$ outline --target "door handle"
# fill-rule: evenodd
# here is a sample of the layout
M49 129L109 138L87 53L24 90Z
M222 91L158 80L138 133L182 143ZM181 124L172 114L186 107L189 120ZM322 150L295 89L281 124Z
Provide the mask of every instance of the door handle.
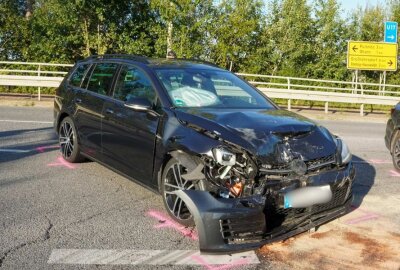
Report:
M113 110L109 108L107 108L105 112L108 114L114 114L114 110Z
M76 98L75 101L77 103L82 103L82 99L78 98Z

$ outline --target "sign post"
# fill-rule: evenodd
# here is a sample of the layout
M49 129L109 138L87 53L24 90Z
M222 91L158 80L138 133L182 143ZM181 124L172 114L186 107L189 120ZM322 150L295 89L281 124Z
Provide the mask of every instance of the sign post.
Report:
M386 21L384 27L384 42L395 43L397 43L398 37L398 23L396 22L390 21ZM380 94L383 95L385 94L386 76L386 71L387 70L383 71L383 76L381 84L383 84L383 85L380 90Z
M398 29L398 23L396 22L391 21L387 21L385 22L384 35L384 42L395 43L397 43L398 37L398 33L397 35Z
M385 95L386 77L386 71L397 71L398 34L398 22L388 21L384 23L384 42L353 41L348 41L347 56L347 69L354 70L354 75L352 80L354 83L354 87L353 92L357 93L358 79L358 70L382 71L383 72L380 76L379 95ZM363 115L363 108L364 104L361 104L360 110L360 114ZM363 94L362 90L361 94Z
M355 70L363 70L386 71L397 71L397 51L398 47L397 43L372 42L362 41L348 41L347 62L347 68Z

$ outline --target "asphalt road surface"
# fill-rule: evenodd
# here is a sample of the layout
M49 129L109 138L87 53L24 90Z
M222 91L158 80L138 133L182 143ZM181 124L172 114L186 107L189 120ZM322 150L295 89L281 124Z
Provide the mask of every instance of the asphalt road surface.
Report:
M53 117L51 108L0 107L0 269L156 269L294 269L400 269L400 174L394 171L384 141L385 123L330 121L319 121L334 132L345 139L354 155L357 172L354 207L353 211L345 216L320 227L316 232L302 234L286 241L265 246L255 252L250 252L237 256L202 256L197 252L198 246L196 232L176 225L168 219L160 196L93 162L70 164L61 160L57 147L57 140L52 128Z

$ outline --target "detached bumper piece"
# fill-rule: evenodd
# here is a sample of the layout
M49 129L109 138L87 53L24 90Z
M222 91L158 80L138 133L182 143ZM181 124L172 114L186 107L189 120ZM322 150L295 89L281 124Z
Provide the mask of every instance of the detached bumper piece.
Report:
M345 214L349 211L352 200L352 187L354 176L353 164L349 164L343 169L323 173L316 176L310 176L309 182L314 186L330 184L332 192L332 198L328 203L314 205L304 208L283 208L281 194L274 196L270 194L253 196L245 198L227 199L217 199L209 193L204 191L186 190L177 191L177 195L183 199L194 217L199 237L200 251L206 253L227 253L238 252L257 248L265 244L286 239L290 237L320 225Z

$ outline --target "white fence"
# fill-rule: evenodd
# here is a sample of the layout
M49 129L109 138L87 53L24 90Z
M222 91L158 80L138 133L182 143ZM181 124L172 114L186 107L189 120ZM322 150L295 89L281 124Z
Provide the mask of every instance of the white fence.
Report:
M288 110L291 110L291 100L298 100L320 101L325 103L325 112L328 112L330 102L360 104L360 114L364 116L364 104L381 105L396 105L400 100L400 85L394 85L379 83L356 82L328 80L264 75L257 74L237 73L242 76L268 96L272 98L288 99ZM64 76L73 65L69 64L36 63L26 62L18 62L0 61L0 85L7 86L27 86L38 87L38 97L40 101L40 91L41 87L58 87Z
M0 85L5 86L23 86L38 87L38 99L41 100L41 87L58 87L61 82L68 71L73 65L71 64L38 63L30 62L20 62L0 61Z
M320 101L325 103L325 112L328 112L330 102L360 104L360 114L364 115L364 104L379 105L388 105L392 106L396 104L400 101L400 85L394 85L381 83L353 82L346 81L326 80L278 76L263 75L257 74L237 73L255 86L268 96L272 98L288 99L288 110L291 110L291 100L298 100Z

